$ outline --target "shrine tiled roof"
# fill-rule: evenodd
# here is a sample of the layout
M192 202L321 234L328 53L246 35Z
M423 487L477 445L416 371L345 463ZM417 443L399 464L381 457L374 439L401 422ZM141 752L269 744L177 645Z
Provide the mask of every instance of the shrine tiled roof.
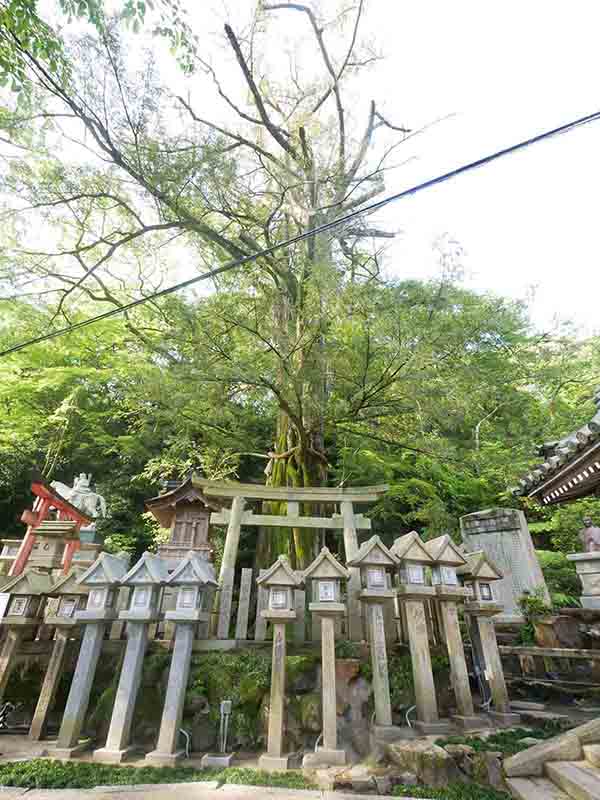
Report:
M519 485L511 490L514 495L534 497L544 505L554 504L593 493L600 484L600 391L596 391L594 398L597 410L591 420L577 430L562 439L544 444L538 448L539 454L545 457L544 461L529 472L519 481Z

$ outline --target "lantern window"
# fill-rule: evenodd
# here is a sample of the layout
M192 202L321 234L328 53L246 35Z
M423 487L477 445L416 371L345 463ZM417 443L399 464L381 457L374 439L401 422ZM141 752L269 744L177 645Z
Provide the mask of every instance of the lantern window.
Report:
M133 595L133 606L138 607L146 607L149 605L150 597L150 589L146 587L135 587Z
M28 598L24 597L16 597L13 601L10 611L11 615L19 616L25 614L27 608Z
M335 581L326 581L320 580L318 586L318 598L320 602L331 602L335 601Z
M184 608L194 608L195 604L196 596L196 590L193 588L182 588L179 593L178 603L179 607Z
M489 583L480 583L480 591L481 599L485 601L493 600L493 597L491 587Z
M367 568L367 584L368 588L381 589L386 589L386 577L384 568L379 567Z
M272 588L270 595L271 604L271 608L276 609L288 609L288 592L286 589L282 589Z

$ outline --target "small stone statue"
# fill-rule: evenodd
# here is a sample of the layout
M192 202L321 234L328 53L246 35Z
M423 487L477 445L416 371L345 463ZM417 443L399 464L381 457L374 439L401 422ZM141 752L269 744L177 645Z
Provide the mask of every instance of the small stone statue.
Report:
M104 497L92 491L90 485L92 474L79 473L80 475L74 477L73 488L56 480L50 484L59 494L84 513L93 518L102 517L106 516L107 507Z
M580 531L579 536L583 546L584 552L600 552L600 528L593 525L593 520L589 517L585 517L583 520L584 528Z

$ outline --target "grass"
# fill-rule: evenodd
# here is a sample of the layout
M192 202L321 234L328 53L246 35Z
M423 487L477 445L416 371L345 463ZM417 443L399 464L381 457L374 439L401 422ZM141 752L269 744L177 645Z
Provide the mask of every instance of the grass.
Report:
M476 752L491 751L500 751L506 756L513 755L531 746L522 743L522 739L530 737L542 740L548 739L562 732L565 728L555 723L548 723L542 727L530 729L516 728L499 731L486 738L482 738L475 736L469 737L455 736L437 740L436 744L442 747L452 744L465 744L471 746Z
M454 783L442 788L437 788L424 786L402 785L394 786L393 795L397 797L404 797L425 798L429 800L510 800L510 795L487 786L470 783Z
M226 783L297 789L315 789L314 785L300 773L288 772L271 773L254 769L233 767L222 769L197 769L190 767L151 767L115 766L84 762L63 762L47 759L34 759L23 762L9 762L0 764L0 785L27 788L91 788L101 785L118 785L180 783L215 780L222 784Z

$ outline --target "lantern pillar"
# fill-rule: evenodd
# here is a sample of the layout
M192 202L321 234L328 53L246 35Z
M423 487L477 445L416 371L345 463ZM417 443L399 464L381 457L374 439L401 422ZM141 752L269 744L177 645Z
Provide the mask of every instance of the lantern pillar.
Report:
M212 564L200 558L196 552L190 551L166 580L167 586L178 586L178 591L176 608L166 612L165 620L176 625L175 638L163 711L156 749L146 755L146 762L157 765L173 765L186 754L178 746L191 661L195 629L197 625L208 621L208 612L203 610L204 603L208 600L207 587L216 588L217 584Z
M476 639L473 643L474 649L478 649L483 660L485 671L484 675L489 685L492 698L492 705L493 709L488 712L491 719L498 724L508 726L520 723L520 715L510 711L510 703L497 641L495 629L492 617L497 614L502 612L503 608L502 604L479 601L466 603L465 610L474 621L474 635Z
M284 770L288 768L289 757L283 754L286 672L286 624L295 621L296 615L294 604L294 590L303 584L303 579L292 571L286 558L281 555L270 569L258 578L257 583L267 589L269 598L267 608L261 612L261 616L273 625L272 664L268 729L267 752L259 757L259 768L269 771Z
M57 628L51 655L29 731L29 738L35 741L41 740L45 735L48 715L54 701L59 683L63 673L69 638L68 629Z
M7 683L13 669L15 658L23 636L24 628L10 626L0 652L0 703L2 702Z
M55 749L52 754L59 758L69 758L87 747L89 742L79 744L79 740L89 703L89 699L102 646L106 626L105 622L95 621L85 625L80 651L76 667L63 716Z
M164 707L156 749L146 755L145 760L153 764L168 766L172 765L184 756L184 752L177 748L180 732L189 673L194 637L194 624L178 622L176 626L176 631Z
M464 729L481 727L483 723L482 719L475 714L466 661L461 630L459 625L458 610L458 603L468 594L468 590L455 586L436 586L450 664L451 678L458 712L452 718L455 723Z
M424 602L428 598L435 595L435 588L423 585L407 585L399 585L399 595L404 605L411 658L417 715L415 726L423 735L447 732L449 728L447 723L440 721L438 710L436 692L432 669Z
M376 722L378 726L389 728L393 725L392 718L389 681L387 653L385 633L383 607L381 603L370 602L368 608L368 614L370 629L370 643L375 709Z

